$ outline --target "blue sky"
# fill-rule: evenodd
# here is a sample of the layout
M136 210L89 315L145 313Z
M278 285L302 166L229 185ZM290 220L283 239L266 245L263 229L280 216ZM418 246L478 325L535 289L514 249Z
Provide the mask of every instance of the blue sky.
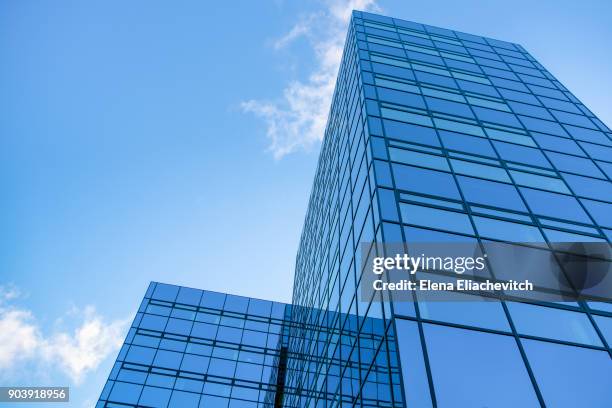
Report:
M605 1L499 1L297 1L206 2L71 2L65 1L3 2L0 8L0 178L0 384L71 384L74 406L90 406L98 395L125 330L150 279L274 300L290 301L294 260L317 159L318 149L350 8L367 8L397 17L521 43L607 124L612 124L610 67L612 3Z

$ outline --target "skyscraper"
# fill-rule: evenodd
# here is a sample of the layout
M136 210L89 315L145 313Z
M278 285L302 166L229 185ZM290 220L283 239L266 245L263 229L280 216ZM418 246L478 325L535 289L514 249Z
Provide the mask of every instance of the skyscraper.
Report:
M589 302L397 302L386 292L375 292L366 300L359 295L362 282L361 244L370 242L455 241L459 240L517 242L534 242L546 247L553 242L612 242L612 132L520 45L367 13L353 12L296 261L293 303L276 316L276 329L282 328L283 336L266 345L275 355L267 373L258 378L258 396L250 399L225 395L213 405L203 405L208 377L200 379L202 387L192 392L200 406L373 407L612 407L612 304ZM135 344L132 330L98 406L133 406L140 400L134 394L160 369L153 354L143 375L122 380L117 376ZM114 388L125 382L132 391L130 400L113 399ZM181 325L196 327L198 309L181 317L192 321ZM239 390L242 379L227 372L224 378ZM172 372L177 382L164 393L170 400L177 391L178 376ZM249 336L228 341L240 349ZM194 334L185 332L180 340L188 346ZM154 333L172 334L159 326ZM232 317L245 322L244 314ZM235 354L228 360L241 361Z

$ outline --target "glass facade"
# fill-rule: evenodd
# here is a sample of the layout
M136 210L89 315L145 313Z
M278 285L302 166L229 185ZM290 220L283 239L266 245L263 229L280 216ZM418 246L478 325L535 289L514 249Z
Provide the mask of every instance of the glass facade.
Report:
M287 355L282 333L285 328L286 315L290 313L290 305L152 282L149 287L96 407L174 407L178 408L197 407L272 407L283 388L284 376L279 377L279 367L285 367Z
M345 57L355 55L360 97L357 124L349 122L348 128L362 128L371 196L365 196L374 213L371 233L378 242L445 241L466 240L516 242L536 242L546 247L555 242L610 242L612 238L612 132L520 45L371 14L354 12ZM403 397L408 407L532 407L612 406L612 366L609 330L611 305L582 302L533 303L499 302L392 302L389 321L397 334L397 347L401 363ZM351 232L340 238L339 250L332 245L333 260L323 263L318 252L310 248L313 237L334 229L337 217L342 232L346 209L326 197L335 195L333 182L324 182L333 189L310 203L316 212L308 219L296 270L296 287L303 282L299 298L305 303L317 298L316 287L307 295L308 277L321 267L331 282L325 290L330 304L344 311L355 301L359 315L370 306L357 303L356 281L344 294L343 281L360 275L349 259L359 266L356 243L370 240L354 228L361 220L354 217ZM361 136L349 133L338 152L352 151ZM356 162L343 162L341 157L337 166L341 178L346 165L352 174ZM357 196L340 194L356 209ZM332 130L326 134L325 145L332 144ZM362 188L357 182L347 188L353 192ZM337 295L333 288L337 283L341 289Z
M353 12L296 261L292 306L159 284L151 285L97 406L326 407L612 407L612 304L579 301L559 303L473 302L394 302L386 292L375 292L370 299L360 298L362 242L479 241L525 242L547 247L554 242L612 242L612 132L520 45L367 13ZM250 310L250 304L267 305L265 315Z

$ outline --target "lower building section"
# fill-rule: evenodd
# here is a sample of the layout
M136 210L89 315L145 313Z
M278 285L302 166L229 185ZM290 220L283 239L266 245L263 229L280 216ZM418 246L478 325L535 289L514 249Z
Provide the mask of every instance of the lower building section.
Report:
M312 309L301 309L285 304L153 282L148 289L99 399L96 407L250 408L267 407L403 407L399 364L392 324L373 308L365 316L345 315Z
M271 407L282 406L283 379L278 379L279 368L286 364L286 353L282 333L290 305L152 282L149 287L99 400L97 407L259 407Z

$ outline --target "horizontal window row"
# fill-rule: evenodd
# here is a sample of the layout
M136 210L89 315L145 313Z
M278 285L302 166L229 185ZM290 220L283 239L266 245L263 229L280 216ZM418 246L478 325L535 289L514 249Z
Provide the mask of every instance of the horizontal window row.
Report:
M467 118L454 118L450 120L442 118L452 118L440 113L427 111L415 108L401 107L384 102L381 107L373 103L368 103L368 113L375 116L381 116L389 120L384 120L386 136L428 145L439 146L439 141L431 128L437 128L438 132L445 131L455 134L459 138L472 136L491 139L531 147L539 147L561 153L584 157L588 155L596 160L612 160L612 147L605 146L559 136L551 135L532 131L529 136L525 130L504 127L490 123L485 126L474 124ZM544 158L540 152L536 154L534 149L529 157L518 161L542 167L551 167L549 161L555 161L567 171L605 179L605 175L595 167L591 166L584 160L579 160L575 165L569 162L561 155L552 154L548 159ZM475 144L477 139L471 138L472 145L461 148L461 143L450 141L449 144L456 146L457 150L475 149L493 154L488 144L484 145L479 149ZM370 134L381 135L382 129L378 119L369 119ZM505 144L503 148L508 156L520 157L515 153L522 149L524 154L529 151L518 147L513 148ZM610 169L609 164L597 162L604 171Z
M500 58L485 52L471 50L442 43L432 42L415 37L402 35L394 41L369 35L363 36L357 35L358 40L366 41L370 44L377 44L366 47L364 43L359 43L360 49L367 49L393 55L404 56L402 52L396 52L380 46L392 47L409 51L413 51L444 58L447 62L446 64L469 71L488 75L546 87L553 89L558 89L557 85L550 80L540 71L535 68L527 66L513 66L516 73L511 70L512 64L507 65L500 62L489 61L488 64L478 57L491 58L501 61L509 62L505 57ZM452 59L460 62L447 61L446 58Z
M429 27L429 30L434 30L438 33L434 33L428 32L426 27L420 24L396 20L395 23L385 24L378 21L355 19L356 23L373 29L382 30L376 32L396 32L401 34L410 35L431 41L441 42L458 46L472 47L472 48L519 59L532 59L523 49L510 43L500 41L458 32L442 29L435 27ZM441 35L437 34L441 31L445 33ZM402 23L402 26L397 25Z
M460 175L454 175L434 170L399 164L392 164L396 187L401 190L456 200L465 200L469 203L480 204L497 208L526 213L530 211L536 215L549 218L555 218L569 222L564 228L582 229L581 226L571 224L574 222L582 224L594 224L583 208L587 209L592 217L599 225L611 227L612 218L609 214L612 208L612 204L583 199L579 200L571 196L526 187L522 187L486 179ZM380 171L385 171L383 162L381 162ZM529 209L525 206L524 202L528 205ZM380 185L385 187L385 182Z
M420 108L425 108L425 100L415 92L435 96L436 100L425 96L430 110L471 118L475 118L474 112L481 121L497 123L517 128L526 128L533 131L547 133L567 138L571 137L581 140L608 145L612 145L612 140L603 132L587 117L582 115L538 107L521 103L507 103L493 95L494 100L475 97L465 99L452 83L438 83L428 81L426 77L424 82L431 82L435 85L445 87L451 85L450 91L424 91L409 83L393 81L389 79L383 80L383 86L395 86L395 90L378 87L378 98L392 103ZM477 82L473 75L467 76L450 72L455 77ZM373 92L369 92L366 84L366 97L375 98ZM466 104L466 100L475 106L470 110ZM418 79L419 73L415 72L412 79ZM443 98L453 102L443 102L438 98ZM411 68L420 69L411 64ZM464 91L470 91L468 86ZM556 123L561 122L563 126Z

